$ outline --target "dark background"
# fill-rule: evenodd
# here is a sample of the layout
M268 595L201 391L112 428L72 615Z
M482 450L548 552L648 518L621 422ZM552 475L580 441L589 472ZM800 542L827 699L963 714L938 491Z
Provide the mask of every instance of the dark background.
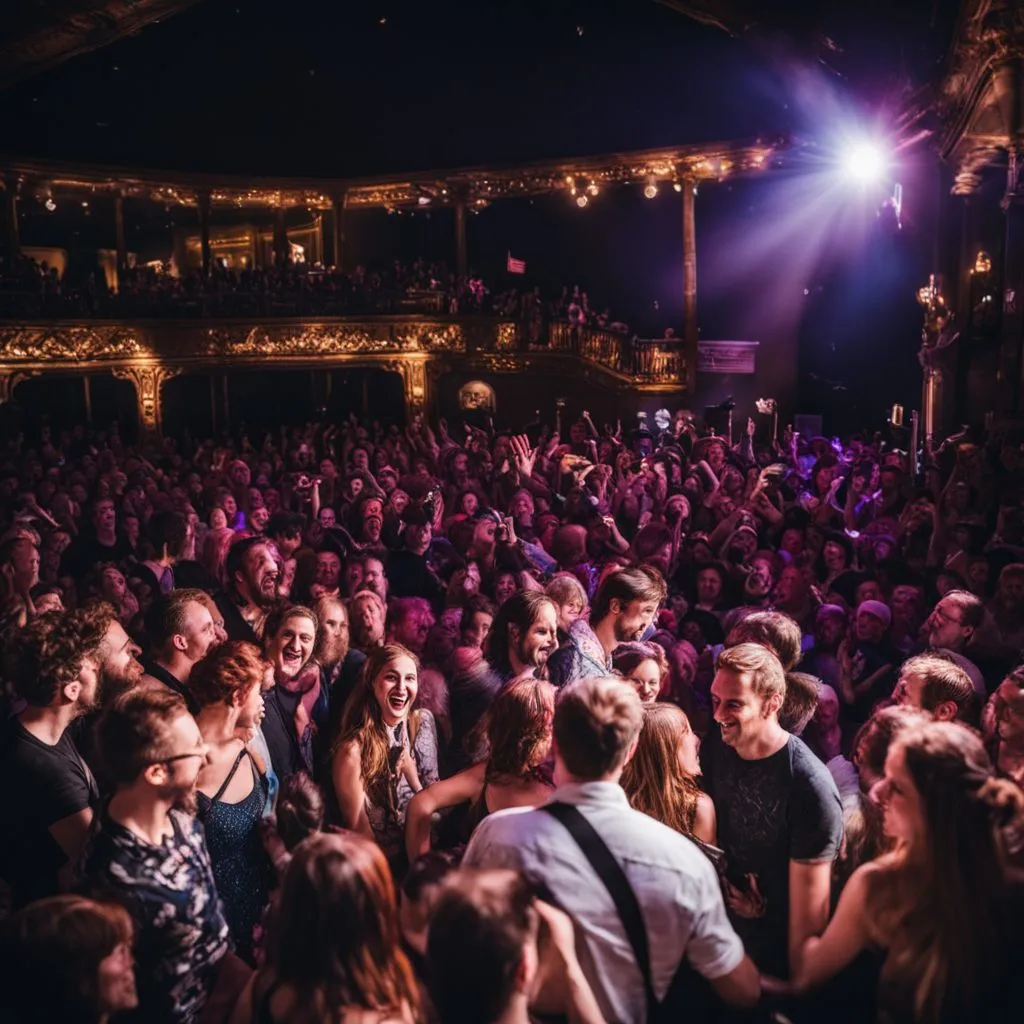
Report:
M697 200L699 318L702 338L760 340L757 376L749 379L701 375L696 405L735 395L745 415L757 396L777 396L786 412L823 412L832 431L878 423L894 401L917 407L920 313L914 293L946 254L939 215L949 191L930 140L904 149L893 172L905 189L902 231L877 214L886 192L865 193L837 182L835 164L847 138L864 131L901 143L900 117L928 100L927 89L940 75L958 5L938 0L693 5L744 12L747 29L734 37L651 0L526 0L485 4L382 2L347 5L327 0L204 0L177 16L0 92L1 146L10 154L141 167L270 175L348 176L530 160L789 133L793 143L778 167L751 178L702 185ZM681 201L670 189L646 202L638 185L607 190L580 211L564 195L496 203L468 219L470 263L494 289L504 286L506 252L529 261L526 283L582 285L596 308L608 307L644 336L682 327ZM439 210L392 216L373 210L349 216L346 244L367 265L420 255L454 262L452 214ZM23 244L59 244L73 252L113 246L113 215L99 201L86 209L23 204ZM170 227L194 215L130 201L127 213L129 248L145 255L167 253Z

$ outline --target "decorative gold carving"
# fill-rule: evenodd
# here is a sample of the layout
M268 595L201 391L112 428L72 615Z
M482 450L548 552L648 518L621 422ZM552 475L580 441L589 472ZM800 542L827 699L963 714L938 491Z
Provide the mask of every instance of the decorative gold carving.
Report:
M465 347L461 324L418 323L391 325L393 324L354 324L234 328L211 328L207 330L200 346L200 354L229 356L246 355L276 356L332 355L443 350L460 352Z
M35 370L28 371L17 371L0 373L0 406L13 398L16 387L28 378L39 375L41 371Z
M496 333L495 348L499 351L510 350L516 348L517 336L517 327L515 323L505 322L498 325Z
M128 366L112 368L112 373L115 378L131 381L135 388L138 406L140 424L145 433L158 433L162 423L162 387L165 382L183 372L180 368L160 366Z
M20 327L0 328L0 360L48 361L63 360L79 362L136 357L144 353L136 332L133 328L117 325L89 326L75 325L59 327Z

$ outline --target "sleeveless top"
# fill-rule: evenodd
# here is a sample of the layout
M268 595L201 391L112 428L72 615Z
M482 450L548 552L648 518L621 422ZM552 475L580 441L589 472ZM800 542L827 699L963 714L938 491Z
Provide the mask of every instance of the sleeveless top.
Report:
M222 901L225 915L239 955L252 962L254 928L260 923L274 877L272 865L263 847L258 826L263 814L269 786L266 776L261 773L247 748L243 747L213 798L198 792L199 818L204 827L218 893ZM245 758L249 759L253 777L253 787L249 794L236 804L220 800Z

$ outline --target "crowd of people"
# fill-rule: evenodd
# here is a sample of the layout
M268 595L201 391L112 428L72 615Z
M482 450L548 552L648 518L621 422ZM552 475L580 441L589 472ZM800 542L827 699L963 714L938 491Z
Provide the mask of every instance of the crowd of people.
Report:
M244 266L236 270L217 260L208 272L147 263L124 270L117 291L110 289L99 267L69 269L61 274L57 268L23 253L12 259L0 255L0 316L184 318L243 316L361 315L427 311L446 315L484 313L520 320L534 343L543 343L547 324L561 321L573 327L596 327L628 335L628 325L612 317L609 309L591 309L587 292L576 285L543 296L541 287L508 287L494 291L479 275L458 276L443 262L418 259L408 263L397 261L381 270L358 266L350 272L300 260L279 262L267 267Z
M128 449L114 430L17 436L0 453L0 597L4 725L0 738L0 872L8 907L0 932L5 1021L267 1022L635 1022L660 1020L960 1022L1014 1019L1015 967L1024 948L1024 666L1024 465L1019 437L963 433L924 454L920 468L879 437L758 439L751 420L738 445L702 431L685 409L624 434L582 416L563 436L540 424L504 433L484 421L435 429L419 415L404 429L348 422L281 429L256 446L223 440Z

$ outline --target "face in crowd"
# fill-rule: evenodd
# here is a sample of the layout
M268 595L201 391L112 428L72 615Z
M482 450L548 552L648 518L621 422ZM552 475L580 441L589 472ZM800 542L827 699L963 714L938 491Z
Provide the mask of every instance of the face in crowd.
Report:
M316 624L305 615L294 615L285 619L267 645L267 656L274 668L276 677L279 683L289 683L297 677L311 657L316 639Z
M418 674L415 662L407 655L399 655L385 665L373 682L373 692L381 711L384 723L390 727L394 727L406 719L411 711L418 692Z
M557 619L554 605L546 602L539 607L535 620L523 634L515 624L509 625L509 639L511 648L520 662L528 667L539 668L546 664L550 656L557 648Z

